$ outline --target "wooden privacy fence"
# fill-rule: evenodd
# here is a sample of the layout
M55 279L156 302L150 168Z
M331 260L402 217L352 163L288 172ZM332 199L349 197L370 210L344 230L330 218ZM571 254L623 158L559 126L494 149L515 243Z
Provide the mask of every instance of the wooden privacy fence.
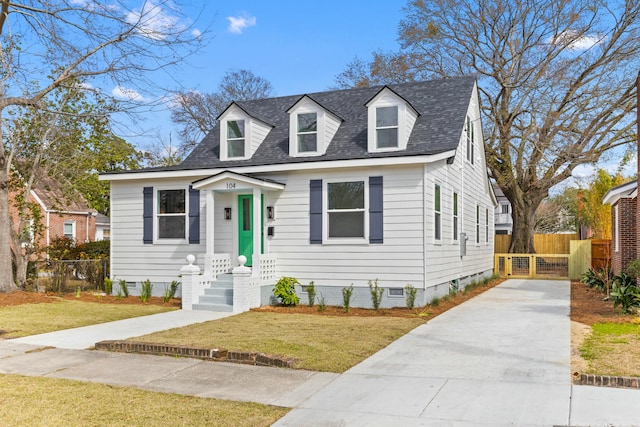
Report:
M519 278L563 278L578 279L590 268L598 268L611 265L610 252L610 240L577 240L577 235L534 235L534 242L537 254L512 254L506 253L510 242L510 235L496 235L496 240L494 262L494 271L502 277ZM501 249L505 252L497 252Z

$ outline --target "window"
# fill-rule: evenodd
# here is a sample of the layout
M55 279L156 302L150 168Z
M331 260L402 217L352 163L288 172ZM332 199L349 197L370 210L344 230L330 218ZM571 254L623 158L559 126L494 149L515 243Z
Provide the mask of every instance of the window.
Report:
M455 191L453 194L453 215L452 221L453 231L453 235L452 237L454 241L458 241L459 237L458 236L458 195Z
M485 211L485 243L488 243L489 241L489 211L487 208Z
M157 209L158 239L186 239L186 207L185 198L186 194L184 189L174 189L172 190L158 190L157 195Z
M376 108L376 148L380 149L383 148L398 148L398 106L390 106L388 107L380 107Z
M64 237L70 239L75 240L76 235L75 222L76 221L65 221L63 225L63 229Z
M435 184L434 205L434 211L435 215L434 220L434 237L436 241L441 241L441 189L439 184Z
M479 205L476 205L476 244L479 244L480 242L480 209Z
M467 144L466 142L467 160L472 164L474 164L474 157L475 153L474 152L475 148L474 147L475 143L474 136L475 138L474 131L474 127L470 117L467 116L466 126L466 130Z
M501 204L501 213L504 214L509 214L509 205L507 204Z
M231 120L227 122L227 155L229 158L236 157L245 157L245 120Z
M391 297L403 297L404 295L404 289L402 288L389 288L388 291L388 296Z
M327 204L328 238L365 238L365 185L364 181L351 181L349 182L331 182L327 184Z
M297 136L298 152L317 152L317 113L313 112L314 113L302 113L297 115Z

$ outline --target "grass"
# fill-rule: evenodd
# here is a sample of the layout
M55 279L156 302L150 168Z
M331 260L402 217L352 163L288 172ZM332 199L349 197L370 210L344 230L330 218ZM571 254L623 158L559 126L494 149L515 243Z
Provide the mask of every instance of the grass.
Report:
M38 426L48 425L81 426L98 425L121 426L178 425L239 426L268 426L286 414L289 409L252 403L246 403L146 391L138 389L80 382L69 380L27 377L14 375L0 375L0 417L3 425Z
M132 305L96 303L77 301L64 301L42 304L26 304L15 306L0 307L0 330L5 331L2 338L13 338L43 333L101 323L159 313L173 310L173 308L153 305Z
M585 340L579 349L582 357L588 362L588 373L603 375L640 377L640 325L631 323L597 323L592 325L592 332Z
M223 319L160 332L130 339L137 341L211 348L224 348L230 350L253 351L296 358L295 368L309 370L341 373L389 344L426 320L418 318L382 317L355 317L318 316L299 314L249 312Z

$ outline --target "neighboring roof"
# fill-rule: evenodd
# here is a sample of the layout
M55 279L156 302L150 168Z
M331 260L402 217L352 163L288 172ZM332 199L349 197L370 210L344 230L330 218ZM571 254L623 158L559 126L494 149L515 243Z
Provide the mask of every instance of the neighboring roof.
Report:
M89 208L88 204L82 195L76 192L72 194L64 190L62 186L55 180L47 176L40 176L32 187L32 192L34 192L47 210L67 212L95 212L94 209Z
M110 218L107 216L103 214L99 213L97 213L96 218L96 225L110 225Z
M634 180L628 182L614 187L607 192L603 198L603 204L608 204L612 205L622 198L632 198L637 197L637 191L638 181L634 179Z
M320 156L289 157L289 115L287 111L305 95L297 95L249 101L238 101L234 103L249 115L274 126L251 158L246 160L221 161L219 157L220 147L220 133L217 125L179 166L161 167L138 170L133 172L189 170L216 168L232 168L240 166L254 166L309 162L428 155L434 155L454 150L458 147L476 80L470 77L462 77L420 82L386 85L408 102L419 114L405 150L371 153L367 152L367 131L368 111L365 104L377 94L384 86L339 90L307 94L313 100L343 120L325 154Z

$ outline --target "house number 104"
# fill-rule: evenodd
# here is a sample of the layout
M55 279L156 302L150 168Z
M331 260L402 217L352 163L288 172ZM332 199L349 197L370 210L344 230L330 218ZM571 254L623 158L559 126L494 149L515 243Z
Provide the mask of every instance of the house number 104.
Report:
M229 189L235 189L236 187L236 183L234 182L229 182L226 184L226 188Z

